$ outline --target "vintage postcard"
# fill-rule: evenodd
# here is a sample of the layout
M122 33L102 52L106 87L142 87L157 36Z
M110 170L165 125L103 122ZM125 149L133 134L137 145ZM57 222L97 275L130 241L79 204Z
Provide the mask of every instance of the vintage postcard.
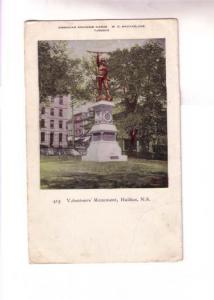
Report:
M25 26L25 59L27 122L28 196L29 259L31 263L75 263L120 262L177 261L182 259L180 139L180 112L178 58L178 25L175 19L152 20L95 20L73 21L26 21Z

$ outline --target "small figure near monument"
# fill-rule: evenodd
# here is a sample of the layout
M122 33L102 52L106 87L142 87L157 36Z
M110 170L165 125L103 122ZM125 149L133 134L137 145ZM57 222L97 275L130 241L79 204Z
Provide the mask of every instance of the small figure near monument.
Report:
M133 148L136 142L137 130L135 127L131 129L130 132L130 143Z

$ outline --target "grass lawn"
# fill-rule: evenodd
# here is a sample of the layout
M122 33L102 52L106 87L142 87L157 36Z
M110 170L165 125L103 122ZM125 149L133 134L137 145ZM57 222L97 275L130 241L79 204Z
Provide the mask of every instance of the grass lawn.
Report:
M91 162L81 161L81 158L46 156L41 156L40 172L41 178L41 189L70 189L115 188L129 188L158 187L168 187L167 165L166 161L135 159L129 158L127 162Z

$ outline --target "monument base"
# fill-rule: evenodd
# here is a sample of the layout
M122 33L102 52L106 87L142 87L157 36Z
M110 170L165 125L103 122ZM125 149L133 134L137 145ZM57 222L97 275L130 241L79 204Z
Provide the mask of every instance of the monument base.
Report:
M116 139L117 130L115 125L113 124L112 111L112 107L115 105L111 102L102 100L102 101L97 102L93 105L95 114L95 122L90 131L91 135L91 141L89 146L87 150L87 154L84 156L82 156L82 160L85 161L110 162L111 161L127 161L127 156L123 155L120 147Z
M120 161L127 161L127 156L121 154L121 149L117 141L94 141L96 142L91 142L91 143L87 150L87 155L83 156L82 155L82 160L85 161L94 161L101 162Z

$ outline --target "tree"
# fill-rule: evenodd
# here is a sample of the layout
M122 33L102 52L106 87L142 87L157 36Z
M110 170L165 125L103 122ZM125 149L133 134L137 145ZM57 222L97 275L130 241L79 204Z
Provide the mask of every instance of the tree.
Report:
M81 99L84 92L83 87L82 89L83 79L82 72L80 66L80 59L72 59L69 54L70 50L66 41L39 41L38 46L38 52L39 74L39 81L40 101L45 101L47 98L47 96L55 96L61 94L71 94L73 97Z
M93 57L90 58L92 59L87 59L83 57L82 61L81 62L81 68L84 80L84 86L83 84L84 93L84 97L89 101L95 101L95 100L97 96L97 81L96 76L97 70L96 59Z
M142 47L137 45L129 49L117 50L112 53L108 62L110 67L111 89L114 99L120 99L120 105L124 107L123 119L122 121L119 114L115 116L120 135L123 136L127 136L131 128L137 127L141 135L143 152L147 152L151 141L156 142L159 135L166 135L167 128L166 117L166 109L163 108L166 106L166 82L165 59L164 49L157 42L149 42Z
M111 54L108 62L110 67L111 88L112 92L116 98L120 98L125 106L126 112L135 112L139 103L140 105L140 100L144 99L150 101L155 99L160 101L166 99L165 69L165 60L163 48L157 43L153 42L149 42L142 47L137 45L130 49L116 50Z

